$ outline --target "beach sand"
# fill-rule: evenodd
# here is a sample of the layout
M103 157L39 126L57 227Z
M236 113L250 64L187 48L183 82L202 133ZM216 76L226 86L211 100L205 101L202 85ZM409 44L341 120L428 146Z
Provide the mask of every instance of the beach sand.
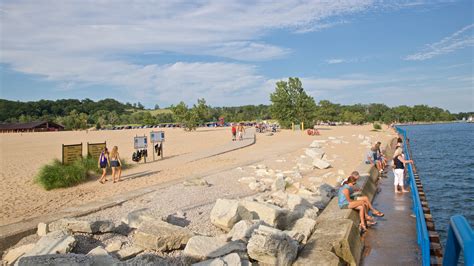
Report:
M131 157L133 151L133 137L137 135L149 135L150 129L144 129L109 131L80 131L14 134L0 134L0 189L2 196L0 211L0 225L10 224L25 219L54 212L60 209L82 204L137 189L174 180L214 174L240 166L266 161L269 168L285 170L295 166L295 161L312 141L318 139L336 138L341 143L334 143L330 139L324 148L333 168L322 170L314 170L306 175L317 176L329 172L337 172L341 170L347 175L362 162L368 149L366 145L362 145L359 135L369 136L372 142L380 141L385 145L396 133L385 128L379 132L371 131L372 125L350 126L320 127L321 136L308 136L303 132L281 131L272 136L257 133L256 144L236 151L192 162L186 162L185 158L191 154L212 149L224 145L230 141L230 128L201 128L194 132L186 132L181 129L164 129L166 136L164 147L165 159L145 164L142 163L122 173L123 182L115 183L109 182L103 185L93 178L89 181L70 188L56 189L47 191L34 182L34 178L41 166L61 157L61 144L69 144L84 143L84 152L86 143L107 141L108 148L117 145L122 158L133 164ZM336 183L335 178L329 182ZM152 159L150 154L148 161Z

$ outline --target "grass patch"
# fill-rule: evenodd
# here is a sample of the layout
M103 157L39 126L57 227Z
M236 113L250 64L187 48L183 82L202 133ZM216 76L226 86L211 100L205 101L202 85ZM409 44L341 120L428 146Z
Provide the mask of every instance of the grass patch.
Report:
M79 160L69 165L63 165L60 160L55 160L51 163L46 165L41 168L38 174L35 178L35 182L39 183L44 189L49 190L57 188L70 187L86 181L91 177L100 175L102 171L98 168L97 159L89 157L84 157L83 160ZM132 166L123 160L122 161L122 169L126 169Z
M381 130L382 128L380 124L378 123L374 123L373 126L374 130Z

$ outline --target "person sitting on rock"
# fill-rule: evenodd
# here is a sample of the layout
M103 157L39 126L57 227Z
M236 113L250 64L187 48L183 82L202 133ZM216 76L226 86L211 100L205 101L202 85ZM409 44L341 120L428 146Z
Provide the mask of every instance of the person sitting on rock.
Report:
M364 201L364 202L367 212L370 210L374 216L381 217L385 216L383 215L385 214L375 209L371 203L368 197L363 195L360 188L356 183L353 187L353 193L350 194L351 199ZM354 177L356 181L360 178L360 175L358 171L353 171L350 176ZM366 217L367 220L373 220L373 217L367 214ZM348 177L340 184L343 185L343 183L349 179L349 177Z
M347 180L343 182L343 186L339 189L338 194L338 204L341 209L354 209L359 211L360 221L359 228L362 233L367 230L366 223L372 224L366 220L366 206L364 201L351 199L350 195L353 193L353 188L357 180L351 175Z

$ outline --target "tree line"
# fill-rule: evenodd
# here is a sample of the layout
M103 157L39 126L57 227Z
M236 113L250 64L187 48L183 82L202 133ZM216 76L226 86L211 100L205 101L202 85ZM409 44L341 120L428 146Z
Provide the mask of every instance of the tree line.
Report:
M207 104L205 99L198 99L196 104L189 106L182 102L164 109L159 109L158 103L154 106L157 111L146 110L141 103L121 103L113 99L106 99L95 102L89 99L79 100L75 99L45 100L27 102L11 101L0 98L0 123L20 123L43 120L53 121L62 124L68 129L84 129L93 126L97 128L108 126L136 124L143 125L153 125L165 123L181 123L188 129L193 129L197 126L209 122L216 122L222 117L227 122L277 120L283 128L288 128L293 123L297 124L303 122L309 127L319 122L348 122L354 124L362 124L368 122L381 122L387 124L394 122L423 122L459 120L474 114L474 112L454 114L440 108L424 105L388 107L387 105L378 103L366 104L344 105L333 103L327 100L322 100L317 103L311 96L307 95L300 80L296 78L289 78L288 81L277 81L275 90L270 96L271 105L250 105L231 107L212 107Z

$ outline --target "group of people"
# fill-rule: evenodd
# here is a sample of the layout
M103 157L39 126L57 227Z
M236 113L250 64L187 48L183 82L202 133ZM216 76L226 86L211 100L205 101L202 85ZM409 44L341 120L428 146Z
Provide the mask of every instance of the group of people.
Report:
M107 147L104 147L98 159L98 168L102 169L102 174L99 180L100 183L103 184L107 181L108 181L106 177L107 171L107 167L110 167L112 170L112 177L113 183L119 182L120 180L122 169L122 164L118 150L118 146L114 146L111 152L108 151Z
M372 146L366 157L366 164L371 164L375 166L378 169L379 173L383 173L383 168L384 170L387 165L387 160L381 150L381 142L377 142L376 144Z
M373 216L384 216L384 214L373 207L368 197L361 194L360 189L355 185L360 176L358 172L354 171L351 175L342 182L338 192L338 204L341 209L353 209L359 212L360 221L359 228L362 233L366 231L368 226L371 226L377 224ZM406 160L403 153L402 144L403 140L400 136L397 141L396 148L392 158L393 163L394 183L395 193L409 192L405 188L404 183L405 169L405 165L414 161L410 160ZM371 164L378 169L381 175L388 164L387 159L380 149L381 142L377 142L369 151L366 158L366 163ZM399 191L399 187L401 188L401 192Z
M245 133L245 128L243 124L241 123L237 124L233 123L231 128L232 136L232 141L234 141L239 140L239 141L243 140L243 136Z

